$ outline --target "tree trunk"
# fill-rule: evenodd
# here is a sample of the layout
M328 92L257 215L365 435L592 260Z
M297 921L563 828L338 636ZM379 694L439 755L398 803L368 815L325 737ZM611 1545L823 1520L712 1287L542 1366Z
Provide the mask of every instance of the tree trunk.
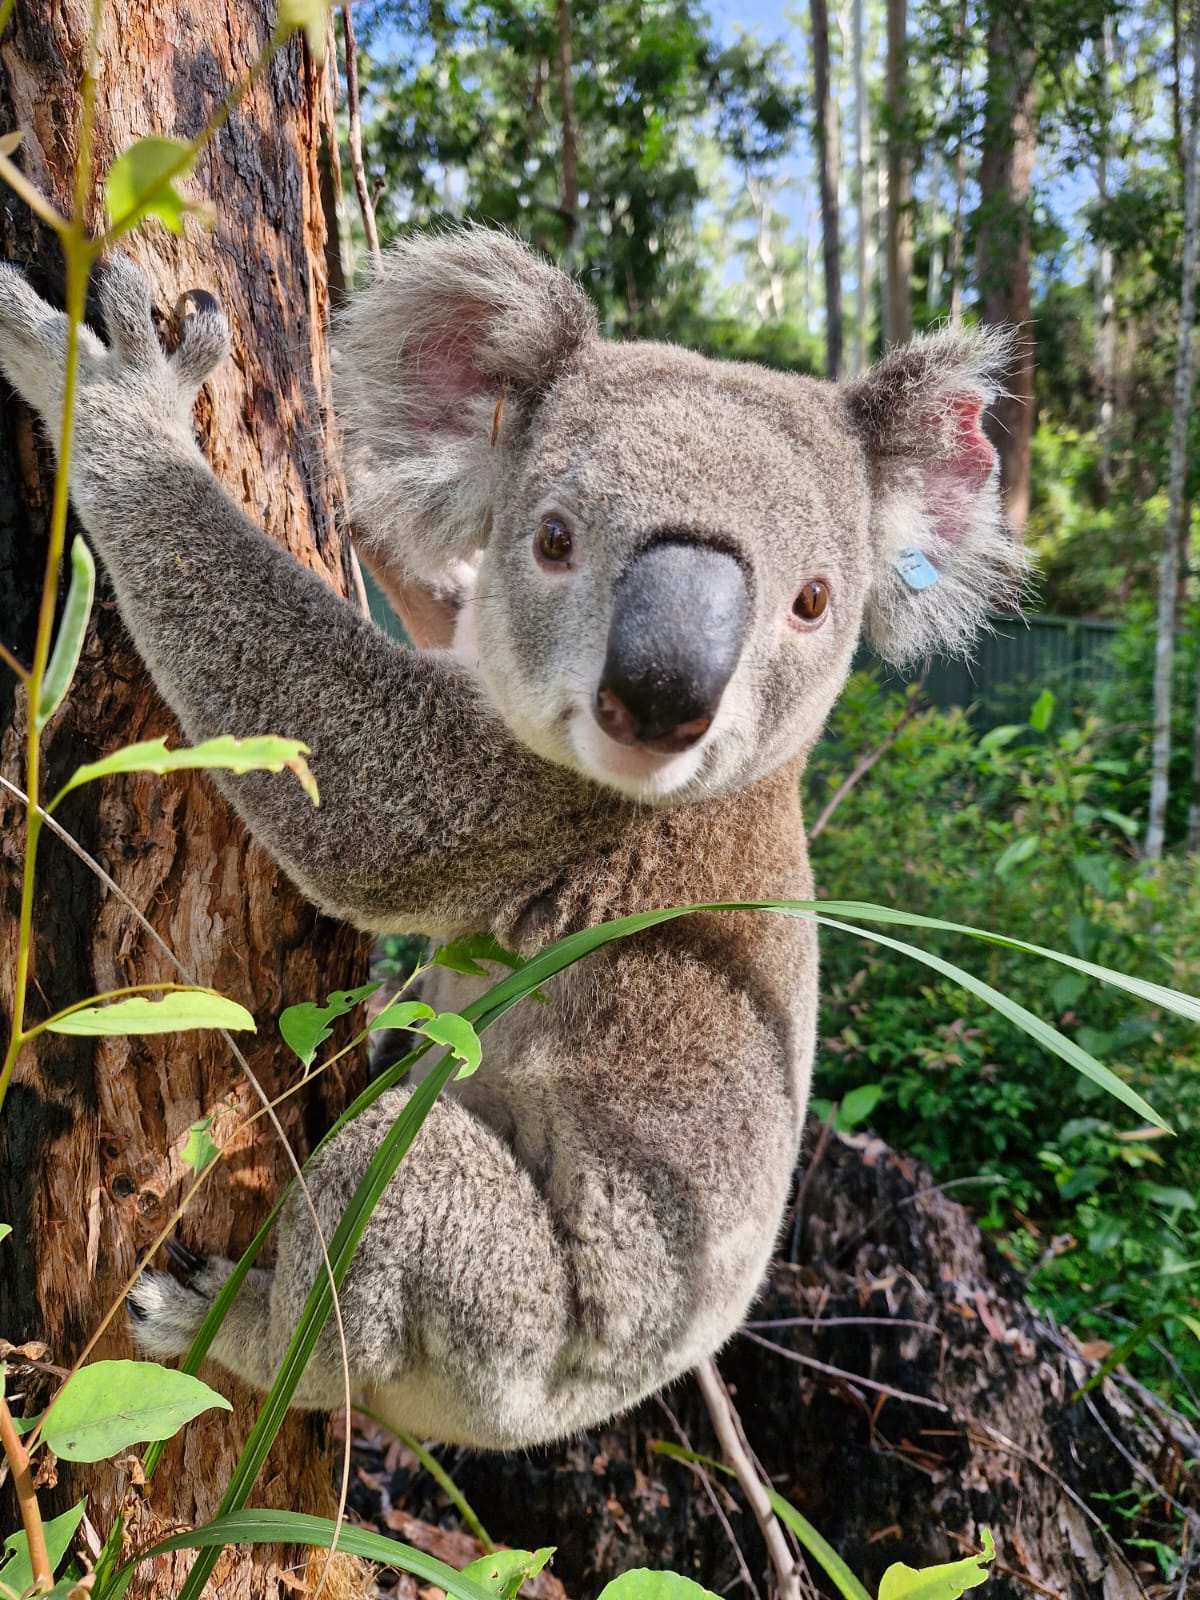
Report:
M885 341L889 347L907 342L912 334L911 294L912 256L911 175L909 136L907 38L907 0L887 0L887 52L886 75L888 185L886 223L887 256L886 261Z
M1174 392L1167 517L1160 560L1154 684L1154 715L1149 812L1144 852L1147 861L1160 860L1165 842L1171 750L1172 681L1179 580L1179 550L1186 500L1188 425L1193 391L1192 358L1196 304L1196 278L1200 204L1200 4L1193 7L1190 43L1192 75L1189 116L1184 136L1184 172L1185 210L1181 297Z
M838 204L839 176L838 117L831 91L828 0L811 0L817 143L822 224L826 319L826 375L835 379L843 373L843 342L841 292L841 255Z
M562 186L561 207L565 229L565 239L562 264L568 271L574 266L578 240L579 212L579 197L577 167L577 139L573 84L572 45L572 17L570 0L558 0L557 11L559 88L561 105L562 167Z
M914 1566L959 1559L993 1530L998 1557L985 1591L992 1600L1027 1600L1031 1592L1068 1600L1138 1600L1139 1577L1157 1570L1144 1551L1123 1551L1109 1536L1111 1498L1140 1488L1148 1508L1153 1499L1138 1476L1195 1454L1200 1437L1136 1388L1108 1380L1087 1396L1072 1398L1090 1370L1073 1339L1032 1315L1013 1270L998 1257L965 1210L942 1194L929 1171L868 1136L822 1141L814 1118L806 1142L795 1260L780 1259L745 1332L720 1355L720 1366L762 1469L875 1593L884 1569L899 1560ZM724 1480L714 1480L728 1527L689 1468L652 1453L653 1440L664 1439L718 1455L704 1405L691 1379L602 1430L520 1457L447 1455L447 1465L485 1527L517 1545L555 1544L554 1572L570 1596L585 1600L622 1569L672 1567L721 1595L771 1587L760 1536L741 1499L726 1500ZM384 1513L384 1525L423 1538L403 1513L440 1519L445 1507L428 1478L403 1470L375 1483L400 1510ZM811 1559L807 1564L822 1596L837 1593ZM1123 1524L1126 1536L1155 1536L1155 1526ZM1191 1479L1174 1492L1186 1503Z
M294 39L204 153L187 188L215 205L215 227L168 235L156 223L129 240L129 252L148 270L161 308L193 284L214 290L231 317L235 353L205 388L198 421L217 474L257 522L345 592L351 559L334 513L341 488L331 461L325 243L318 155L329 103L325 74ZM13 1342L44 1340L52 1363L68 1366L164 1224L190 1175L180 1156L189 1126L206 1112L221 1112L214 1136L258 1104L218 1034L91 1040L42 1035L25 1048L0 1127L0 1215L15 1231L0 1254L0 1334ZM182 775L117 778L75 792L57 815L154 926L189 974L246 1004L259 1024L245 1054L269 1095L295 1078L274 1026L282 1007L362 980L367 941L315 914L252 843L207 779ZM101 39L95 165L100 174L133 139L150 133L195 136L230 85L244 78L275 22L275 0L248 0L231 12L213 0L185 8L110 0ZM30 1017L96 992L179 975L123 903L53 836L42 833ZM62 0L20 0L3 38L1 126L24 129L23 168L63 211L70 209L86 10ZM89 1519L103 1537L122 1503L136 1540L212 1517L258 1403L217 1368L209 1376L235 1407L190 1424L144 1492L113 1464L58 1469L57 1508L87 1493ZM103 576L76 685L43 739L50 793L80 763L134 740L178 732L123 631ZM0 440L0 640L29 660L49 503L51 459L23 408L7 398ZM238 1256L291 1170L266 1119L239 1138L186 1215L180 1233L193 1249ZM286 1422L255 1498L269 1505L329 1513L332 1477L324 1424L296 1414ZM24 814L8 790L0 791L0 876L5 936L0 952L0 1004L10 1025ZM280 1108L285 1131L301 1156L343 1103L357 1069L347 1064ZM25 262L43 289L57 274L57 246L8 195L0 217L0 256ZM222 1600L282 1595L280 1552L229 1552L219 1569ZM0 772L22 784L26 704L0 667ZM137 1592L146 1600L174 1595L192 1557L181 1554L142 1569ZM9 1376L9 1394L36 1410L46 1390L29 1371ZM130 1356L123 1313L118 1312L97 1353ZM95 181L87 221L103 223Z
M1112 488L1112 433L1115 411L1116 326L1114 292L1114 254L1110 245L1104 242L1099 249L1097 261L1097 363L1100 374L1100 402L1098 428L1101 446L1101 481L1106 492ZM1101 27L1097 64L1098 104L1107 105L1113 57L1114 23L1112 16L1105 16ZM1097 190L1100 212L1103 216L1109 203L1108 162L1109 127L1103 124L1097 164Z
M873 224L870 212L869 143L869 108L866 90L864 65L865 45L864 0L853 0L852 20L855 127L855 165L857 213L856 234L856 309L853 371L855 375L865 372L868 362L870 313L871 309L870 237Z
M989 432L999 456L1005 510L1016 534L1023 533L1029 509L1030 456L1034 421L1034 367L1031 280L1032 171L1036 152L1034 23L1029 0L993 1L987 38L987 81L980 176L980 198L976 252L976 273L984 323L1020 327L1022 336L1007 381L1007 393L991 408Z

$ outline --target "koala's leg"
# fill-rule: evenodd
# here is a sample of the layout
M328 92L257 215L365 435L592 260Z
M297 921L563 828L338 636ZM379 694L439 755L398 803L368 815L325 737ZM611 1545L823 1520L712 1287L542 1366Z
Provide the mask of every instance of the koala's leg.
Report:
M354 1395L373 1395L395 1423L430 1437L498 1445L554 1435L554 1372L572 1327L569 1257L547 1202L500 1138L451 1100L438 1101L369 1222L339 1297ZM294 1193L282 1213L276 1270L251 1272L213 1345L212 1359L262 1390L273 1380L317 1274L324 1270L307 1206ZM187 1287L164 1274L146 1273L131 1297L134 1335L143 1349L160 1358L183 1354L231 1266L213 1261ZM311 1164L306 1175L327 1240L375 1150L407 1099L407 1091L392 1091L349 1126ZM315 1408L335 1408L345 1397L340 1351L333 1320L329 1320L294 1403Z

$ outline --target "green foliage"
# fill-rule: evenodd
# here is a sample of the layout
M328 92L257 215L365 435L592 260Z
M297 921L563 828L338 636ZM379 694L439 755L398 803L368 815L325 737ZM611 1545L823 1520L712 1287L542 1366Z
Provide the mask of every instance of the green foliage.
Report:
M382 987L379 982L371 982L351 990L331 992L323 1005L304 1002L285 1008L278 1020L279 1031L285 1042L307 1068L311 1066L319 1045L331 1037L335 1020L347 1014Z
M71 576L61 621L38 700L36 722L39 729L43 727L66 696L76 670L92 606L95 586L95 563L86 541L77 535L71 547Z
M255 1030L253 1016L239 1004L206 988L181 986L156 998L138 995L101 1004L87 1004L49 1019L44 1025L47 1031L76 1036L125 1036L179 1032L195 1029Z
M1200 1348L1182 1333L1181 1317L1196 1315L1200 1217L1186 1199L1200 1191L1200 1083L1193 1034L1154 1003L1133 1008L1120 992L1087 984L1085 973L1035 971L1016 945L993 945L987 975L996 987L1028 996L1035 1008L1168 1115L1180 1138L1117 1120L1086 1081L1046 1073L1044 1058L999 1018L939 979L914 985L911 967L884 952L826 939L816 1089L828 1101L844 1101L865 1084L880 1092L870 1121L889 1141L930 1161L941 1180L970 1182L963 1192L1029 1277L1032 1294L1083 1335L1118 1341L1124 1328L1161 1313L1180 1365L1200 1373ZM1037 930L1039 941L1194 995L1200 992L1200 883L1184 861L1147 876L1130 841L1141 776L1098 717L1075 718L1041 701L1041 727L1008 727L977 737L961 713L926 712L902 725L895 746L845 800L813 848L821 893L850 892L870 859L875 894L914 913ZM806 781L812 815L864 751L898 727L904 703L856 674ZM1133 1363L1171 1389L1175 1378L1151 1345L1141 1345Z
M674 1572L637 1568L626 1571L610 1582L601 1590L598 1600L715 1600L712 1592L690 1579Z
M195 153L191 146L175 139L155 136L142 139L129 146L112 164L105 183L105 203L110 223L115 233L126 232L148 216L157 217L171 232L181 232L184 218L192 208L175 187L175 180L187 175L194 165Z
M272 736L261 736L243 739L224 735L195 746L168 750L164 736L121 748L102 759L79 767L55 797L48 809L53 809L65 795L81 784L118 773L149 772L160 774L181 770L224 770L236 774L291 771L316 805L318 796L316 783L303 757L309 753L308 746L299 741Z
M983 1554L917 1571L899 1562L886 1571L881 1581L878 1600L957 1600L968 1589L979 1587L988 1580L986 1568L995 1558L994 1541L989 1529L982 1530Z
M194 1376L145 1361L109 1360L94 1362L77 1370L65 1383L45 1415L41 1439L58 1457L79 1462L93 1462L114 1456L135 1444L172 1437L187 1421L213 1407L231 1411L230 1403Z
M19 1598L32 1588L34 1579L26 1534L22 1531L7 1537L4 1541L5 1558L0 1561L0 1596ZM61 1515L44 1523L43 1530L52 1570L57 1570L69 1550L86 1508L86 1498Z
M499 1600L516 1600L522 1585L542 1571L554 1553L554 1547L543 1547L533 1552L511 1549L494 1551L476 1560L463 1569L463 1577L473 1580Z

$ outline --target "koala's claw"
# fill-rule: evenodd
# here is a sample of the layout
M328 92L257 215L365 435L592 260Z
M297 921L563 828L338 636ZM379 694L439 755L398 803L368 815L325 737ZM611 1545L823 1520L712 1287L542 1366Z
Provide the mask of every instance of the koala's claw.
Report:
M230 334L228 322L216 297L203 289L191 289L183 293L176 302L171 318L170 335L174 347L170 365L182 381L198 388L227 355L230 347Z
M190 1284L207 1266L207 1258L192 1251L173 1235L165 1242L165 1249L169 1259L183 1273L185 1283Z

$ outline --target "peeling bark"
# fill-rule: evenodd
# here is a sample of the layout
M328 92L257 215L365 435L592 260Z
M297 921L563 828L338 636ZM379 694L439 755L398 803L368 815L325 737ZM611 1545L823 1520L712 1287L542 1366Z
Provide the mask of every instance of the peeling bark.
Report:
M329 106L324 74L293 40L205 153L187 189L216 206L212 232L190 222L178 238L153 225L129 241L165 311L191 285L215 291L231 317L234 354L206 387L197 418L217 475L256 521L344 592L350 579L349 549L335 518L340 485L333 469L326 322L328 286L318 158ZM258 1106L218 1036L196 1034L93 1042L44 1035L26 1048L0 1129L0 1214L16 1231L0 1258L0 1336L45 1341L53 1363L69 1364L169 1214L189 1173L179 1156L189 1125L208 1111ZM125 777L80 789L62 808L61 820L132 899L194 976L249 1006L259 1026L245 1053L268 1092L278 1093L292 1073L274 1026L282 1007L362 980L367 941L319 917L278 874L203 776ZM99 174L131 140L152 133L193 137L230 86L247 73L274 21L275 5L252 0L229 11L204 0L182 12L165 0L111 0L102 33L95 166ZM54 837L42 835L31 1015L119 985L178 977L125 908ZM26 130L19 159L60 208L69 204L86 7L68 0L21 0L0 44L0 125ZM124 1498L137 1537L211 1517L258 1405L217 1369L210 1376L236 1408L190 1425L144 1494L111 1465L59 1471L58 1505L88 1493L90 1520L103 1535ZM81 762L134 740L179 733L127 639L103 578L75 688L45 737L49 789ZM29 659L49 502L52 463L23 409L6 395L0 432L0 638ZM291 1170L265 1121L242 1137L188 1212L181 1234L194 1249L238 1255ZM264 1504L329 1513L332 1503L324 1424L295 1415L285 1425L255 1498ZM18 805L0 794L0 1005L9 1021L24 822ZM281 1111L288 1135L301 1156L343 1104L358 1065L332 1073ZM0 256L25 261L43 289L57 277L56 247L9 196L0 215ZM218 1569L223 1600L280 1595L279 1554L232 1552ZM23 783L24 698L0 670L0 772ZM174 1594L191 1556L175 1556L139 1577L139 1594L154 1600ZM99 1353L127 1357L131 1350L119 1313ZM34 1376L25 1384L32 1409L41 1397ZM95 183L88 222L102 221Z

